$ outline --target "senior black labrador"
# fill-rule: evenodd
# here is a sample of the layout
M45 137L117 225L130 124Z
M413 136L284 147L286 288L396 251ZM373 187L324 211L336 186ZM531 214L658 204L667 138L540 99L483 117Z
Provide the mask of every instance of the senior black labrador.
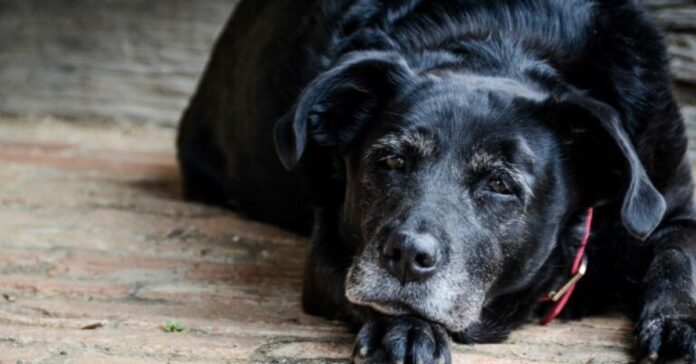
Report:
M465 343L502 341L513 328L536 316L574 318L620 306L637 319L635 334L641 356L654 361L686 356L696 363L696 217L685 127L671 93L663 37L633 0L245 0L240 3L218 43L203 79L181 123L178 145L186 198L229 206L249 216L313 235L304 280L303 307L309 313L348 320L360 327L353 359L360 362L450 362L449 338Z

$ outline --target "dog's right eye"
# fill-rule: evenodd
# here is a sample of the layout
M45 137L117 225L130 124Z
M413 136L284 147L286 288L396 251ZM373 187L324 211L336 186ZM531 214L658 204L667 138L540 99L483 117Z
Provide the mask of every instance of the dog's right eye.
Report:
M391 156L386 158L385 158L380 161L380 166L385 169L388 170L400 170L404 168L405 163L404 159L398 156Z
M494 177L496 178L492 178L488 183L488 186L490 190L498 194L504 195L508 195L512 194L512 192L508 184L504 179L499 177Z

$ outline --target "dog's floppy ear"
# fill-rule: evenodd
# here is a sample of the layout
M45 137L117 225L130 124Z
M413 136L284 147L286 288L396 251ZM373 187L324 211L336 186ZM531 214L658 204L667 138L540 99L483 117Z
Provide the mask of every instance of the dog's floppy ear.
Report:
M609 137L625 162L627 174L624 198L621 211L622 223L629 233L635 237L643 240L647 239L661 221L666 209L666 204L664 199L651 182L635 150L631 141L622 124L619 113L610 105L590 97L575 89L569 89L561 92L554 97L555 101L565 115L569 115L576 120L596 123Z
M308 142L311 141L321 146L336 146L342 153L360 131L362 126L371 118L381 105L393 95L398 85L408 81L411 72L403 59L393 54L385 52L365 52L358 55L349 56L332 69L320 75L309 85L300 96L294 108L277 122L274 129L274 136L277 153L282 163L288 170L292 169L298 164Z

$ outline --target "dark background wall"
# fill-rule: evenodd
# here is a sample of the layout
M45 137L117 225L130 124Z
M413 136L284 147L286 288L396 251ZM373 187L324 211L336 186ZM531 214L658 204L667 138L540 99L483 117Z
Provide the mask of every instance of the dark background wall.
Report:
M193 91L217 35L232 11L237 0L0 0L0 114L27 115L52 115L71 118L125 119L174 125ZM678 93L684 105L696 105L696 0L643 0L657 21L668 33L673 72ZM686 106L685 113L694 126L691 130L696 134L696 110Z

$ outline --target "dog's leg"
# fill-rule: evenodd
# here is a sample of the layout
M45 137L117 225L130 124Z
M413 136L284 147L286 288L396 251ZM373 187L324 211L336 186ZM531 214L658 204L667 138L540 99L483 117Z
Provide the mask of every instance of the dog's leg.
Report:
M658 362L690 355L692 364L696 362L696 221L690 221L686 224L681 221L678 226L670 228L675 230L655 242L655 252L643 282L644 292L644 299L641 316L636 328L636 337L641 349L641 354L651 362Z
M215 145L214 131L209 116L199 111L203 106L197 97L182 119L177 140L177 155L180 165L183 182L183 194L185 199L209 204L226 205L224 173L223 153Z
M311 314L334 318L347 319L360 329L357 338L353 354L353 361L357 363L440 363L447 364L451 363L450 340L446 331L442 326L419 318L405 316L393 317L350 303L345 296L345 278L354 254L341 244L338 235L333 233L334 229L324 229L320 228L315 230L311 246L310 255L305 268L302 300L304 310Z
M309 255L304 272L302 299L303 309L310 314L336 319L345 319L351 321L361 321L360 315L351 306L345 296L345 278L351 256L341 244L337 237L331 238L315 231L312 240Z

